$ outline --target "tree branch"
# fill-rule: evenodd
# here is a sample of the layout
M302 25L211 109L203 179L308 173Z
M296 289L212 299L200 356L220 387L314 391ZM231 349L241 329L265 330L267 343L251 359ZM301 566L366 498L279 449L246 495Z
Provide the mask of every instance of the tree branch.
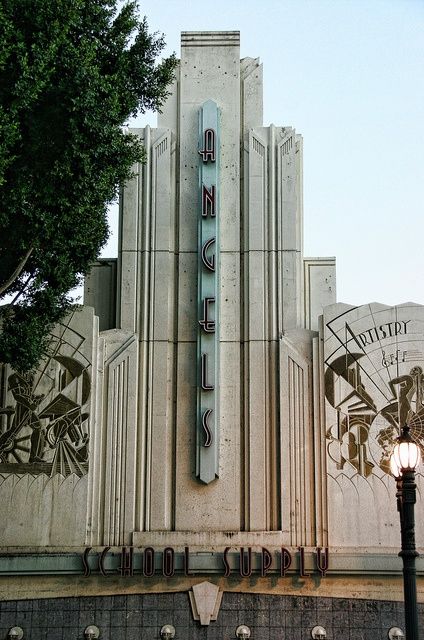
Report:
M35 247L31 247L20 261L17 266L15 270L7 281L2 285L0 285L0 295L2 295L13 283L20 275L34 248Z
M25 291L26 287L27 289L28 284L31 280L35 276L31 273L25 281L20 289L19 289L17 293L13 299L10 304L14 305L20 297Z

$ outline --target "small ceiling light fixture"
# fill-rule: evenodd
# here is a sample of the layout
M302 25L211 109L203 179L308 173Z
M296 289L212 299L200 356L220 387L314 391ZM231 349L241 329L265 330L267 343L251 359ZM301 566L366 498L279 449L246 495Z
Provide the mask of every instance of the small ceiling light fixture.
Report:
M398 627L391 627L388 632L388 636L389 640L403 640L405 637L403 631Z
M239 625L236 630L236 637L240 640L247 640L250 638L251 632L250 628L246 625Z
M165 624L161 629L160 634L162 640L172 640L175 636L176 631L174 626L169 624Z
M11 628L10 627L7 637L10 640L22 640L24 633L22 628L18 626L15 626Z
M84 632L84 636L86 640L96 640L99 638L100 632L99 628L95 625L90 625L85 628Z
M319 625L317 625L312 629L311 634L313 640L325 640L327 636L327 634L325 628Z

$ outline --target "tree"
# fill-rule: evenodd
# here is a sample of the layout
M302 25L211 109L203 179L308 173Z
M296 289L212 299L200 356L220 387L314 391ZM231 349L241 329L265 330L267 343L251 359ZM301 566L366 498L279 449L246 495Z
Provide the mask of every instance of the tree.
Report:
M143 159L143 148L138 138L125 132L123 126L131 115L150 109L159 110L165 99L177 60L172 56L158 63L157 58L164 46L163 36L149 33L146 19L139 19L136 1L127 2L118 12L116 0L2 0L0 7L0 296L13 301L3 308L0 335L0 360L24 372L34 366L42 355L50 329L69 309L71 302L68 292L79 283L108 237L107 208L116 197L118 188L130 177L132 164Z

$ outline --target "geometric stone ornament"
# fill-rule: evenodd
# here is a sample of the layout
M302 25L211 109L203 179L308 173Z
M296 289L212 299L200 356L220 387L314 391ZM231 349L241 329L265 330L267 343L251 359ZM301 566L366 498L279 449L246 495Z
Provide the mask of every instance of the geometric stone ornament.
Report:
M215 621L218 615L222 599L223 592L215 585L206 581L193 586L191 591L189 593L190 601L194 620L200 620L200 625L209 625L211 620Z

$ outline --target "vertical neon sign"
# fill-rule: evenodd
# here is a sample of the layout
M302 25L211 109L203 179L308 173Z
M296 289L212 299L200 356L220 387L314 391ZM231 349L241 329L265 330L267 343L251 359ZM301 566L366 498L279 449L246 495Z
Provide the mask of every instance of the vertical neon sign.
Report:
M218 477L219 467L219 306L219 232L219 111L215 102L209 100L202 105L199 114L199 204L198 229L198 315L197 366L198 380L197 403L197 453L196 474L201 482L208 484Z

